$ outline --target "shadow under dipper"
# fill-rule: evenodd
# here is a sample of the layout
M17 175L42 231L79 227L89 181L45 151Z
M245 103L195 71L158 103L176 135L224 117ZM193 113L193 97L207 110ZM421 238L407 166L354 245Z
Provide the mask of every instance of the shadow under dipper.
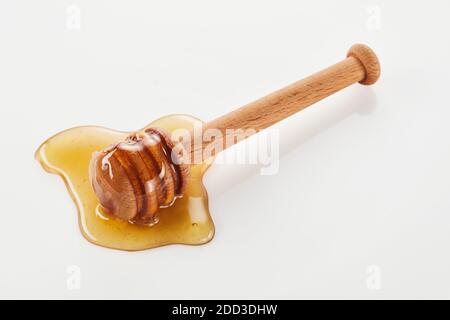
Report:
M364 86L357 86L355 85L342 92L331 99L325 99L270 128L268 130L279 130L279 154L281 163L283 156L300 147L305 143L315 137L355 114L359 116L369 115L375 110L377 103L376 95L372 88ZM204 182L210 196L223 193L253 176L259 174L264 165L247 163L241 164L231 163L216 161L208 171ZM243 141L229 149L238 148L243 144L253 143L257 141L250 141L255 137L250 137L247 141ZM224 153L233 151L227 149ZM245 148L246 152L250 148Z

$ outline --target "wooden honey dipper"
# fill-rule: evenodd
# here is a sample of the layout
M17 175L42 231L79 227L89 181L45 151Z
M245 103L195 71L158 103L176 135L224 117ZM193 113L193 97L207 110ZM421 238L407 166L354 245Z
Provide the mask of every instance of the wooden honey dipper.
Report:
M113 145L102 151L95 153L91 161L90 172L92 185L101 205L105 211L120 219L143 225L154 223L158 208L172 205L176 198L182 195L188 180L190 161L183 161L184 157L174 150L188 150L189 159L202 159L203 150L209 148L212 152L211 156L237 142L233 139L226 139L232 130L250 130L255 133L272 125L346 87L357 82L366 85L374 84L380 76L380 66L377 56L367 45L355 44L349 50L345 59L325 69L209 122L203 126L203 132L212 129L221 132L223 139L207 140L189 139L181 143L181 149L177 148L180 143L173 140L159 128L147 128L132 134L124 141ZM224 145L224 140L233 142Z

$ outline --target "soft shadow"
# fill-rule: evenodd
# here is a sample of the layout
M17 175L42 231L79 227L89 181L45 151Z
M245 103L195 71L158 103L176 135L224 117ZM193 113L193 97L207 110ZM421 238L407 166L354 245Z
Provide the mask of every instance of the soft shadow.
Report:
M352 86L344 91L339 96L333 97L333 100L326 99L287 119L276 125L274 128L279 130L280 142L280 166L282 165L283 157L290 152L299 148L305 143L339 123L353 115L362 116L368 116L375 110L377 103L376 95L372 88L363 86ZM223 193L254 175L260 174L261 165L243 164L215 164L208 171L206 175L205 184L210 195L214 195Z

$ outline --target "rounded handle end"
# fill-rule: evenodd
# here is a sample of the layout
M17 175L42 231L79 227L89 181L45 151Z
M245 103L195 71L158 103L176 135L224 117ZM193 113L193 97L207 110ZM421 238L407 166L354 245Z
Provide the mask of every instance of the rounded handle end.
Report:
M365 85L371 85L375 83L379 79L381 70L380 64L378 58L375 53L371 48L366 45L362 44L354 44L349 50L346 57L353 57L359 60L363 66L365 70L365 78L359 82Z

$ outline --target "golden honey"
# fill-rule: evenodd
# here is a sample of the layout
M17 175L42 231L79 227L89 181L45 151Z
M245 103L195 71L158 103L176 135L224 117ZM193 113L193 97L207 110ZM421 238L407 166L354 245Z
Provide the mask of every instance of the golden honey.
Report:
M69 129L55 135L43 143L36 152L36 157L46 171L61 176L64 181L69 192L77 207L80 230L85 238L92 243L109 248L132 251L142 250L170 244L185 244L194 245L203 244L211 240L214 234L214 225L209 212L207 192L202 182L203 176L211 162L191 166L188 185L182 197L178 198L172 206L158 210L159 222L152 226L146 226L138 225L116 219L103 213L98 200L91 185L89 174L89 164L93 153L103 149L113 143L124 140L130 133L118 131L96 126L85 126ZM161 128L169 135L176 129L193 130L196 125L200 125L201 121L192 117L184 115L172 115L156 120L147 126Z

